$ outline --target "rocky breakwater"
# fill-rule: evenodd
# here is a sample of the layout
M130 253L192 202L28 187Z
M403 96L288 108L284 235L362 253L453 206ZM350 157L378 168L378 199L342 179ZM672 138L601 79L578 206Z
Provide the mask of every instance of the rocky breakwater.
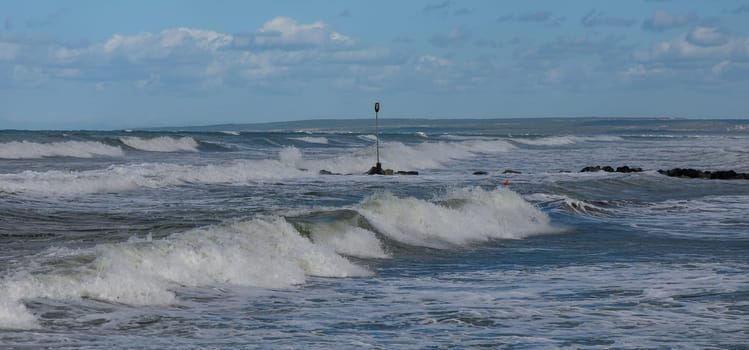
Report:
M658 170L658 173L668 176L674 177L685 178L713 179L726 180L749 179L749 173L738 173L733 170L721 171L706 171L688 168L675 168L668 170Z
M584 168L579 172L597 172L601 171L608 172L628 173L639 172L643 172L642 168L636 167L623 166L615 168L608 166L602 166L599 165L595 166L589 166Z

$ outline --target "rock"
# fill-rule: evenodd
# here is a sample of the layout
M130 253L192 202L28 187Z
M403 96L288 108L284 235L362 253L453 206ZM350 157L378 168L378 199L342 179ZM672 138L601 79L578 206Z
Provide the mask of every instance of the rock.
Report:
M572 171L568 170L560 170L559 173L572 173Z
M749 179L749 173L738 173L733 170L710 172L712 171L705 171L689 168L675 168L668 170L658 170L659 173L671 177L690 178L713 179L726 180Z
M579 172L596 172L601 171L601 167L599 166L587 166L589 167L585 167Z
M386 175L381 167L381 166L373 166L371 169L364 174L371 175ZM379 165L379 163L377 164Z
M626 166L618 167L616 168L616 172L623 173L642 172L642 168L636 167L631 167L624 165Z
M384 175L393 175L394 173L393 169L385 169L384 171Z
M324 170L320 170L319 173L321 175L342 175L339 173L334 173L330 171L323 169Z
M595 166L589 166L582 169L581 172L596 172L600 171L611 172L627 173L636 172L642 172L642 169L637 167L622 166L615 169L610 166L602 166L599 165Z
M417 175L419 174L418 171L399 171L395 173L399 175Z
M485 171L476 171L472 173L474 174L472 175L485 175L489 174Z
M514 169L506 169L501 173L504 174L521 174L521 172L513 170Z

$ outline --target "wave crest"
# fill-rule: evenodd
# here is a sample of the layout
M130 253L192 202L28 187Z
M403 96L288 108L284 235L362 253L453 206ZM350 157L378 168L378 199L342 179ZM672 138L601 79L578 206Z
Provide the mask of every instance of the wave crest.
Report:
M498 189L490 191L475 187L455 191L443 200L434 202L413 198L400 198L388 193L376 195L363 202L358 210L377 230L393 239L411 245L435 248L444 248L454 245L462 245L494 239L514 239L526 237L530 235L557 232L550 224L550 218L516 193L505 189Z
M182 137L178 138L166 136L161 136L153 138L129 137L121 137L119 141L132 148L144 151L157 152L198 152L198 142L194 139L190 137Z
M124 154L121 148L104 144L99 142L87 141L70 141L46 143L42 143L23 141L11 141L13 142L0 143L0 159L33 159L49 157L62 157L91 158L100 156L111 157L122 157Z
M0 283L0 329L30 329L39 327L36 319L23 303L23 299L44 298L60 299L85 298L131 305L166 305L174 303L177 298L174 290L182 286L195 286L227 284L273 288L286 288L304 283L308 276L337 277L368 276L371 272L339 255L325 245L319 245L304 237L282 217L265 217L228 224L201 228L174 235L162 240L139 240L98 246L87 251L75 251L59 259L79 259L85 255L94 255L93 261L73 269L53 267L53 272L34 274L30 272L18 273ZM44 252L48 255L56 252Z

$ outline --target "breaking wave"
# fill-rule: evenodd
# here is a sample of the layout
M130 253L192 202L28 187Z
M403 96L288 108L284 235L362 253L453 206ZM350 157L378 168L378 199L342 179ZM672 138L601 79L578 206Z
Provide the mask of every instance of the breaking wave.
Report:
M99 142L89 141L70 141L46 143L42 143L23 141L11 141L13 142L0 143L0 159L35 159L49 157L72 157L79 158L108 157L120 157L124 155L123 150L119 147L107 145Z
M476 187L455 190L440 200L428 201L415 198L400 198L388 193L378 194L364 201L358 210L374 228L393 239L406 244L434 248L446 248L452 245L463 245L495 239L514 239L523 238L531 235L556 232L556 229L551 226L549 217L513 191L504 189L486 190Z
M75 268L55 268L54 272L38 273L31 271L17 272L0 283L0 328L13 329L30 329L39 327L36 318L25 306L23 299L46 298L54 299L87 298L108 302L135 305L168 305L176 302L175 290L183 286L227 284L273 288L286 288L304 283L308 276L338 277L366 276L372 274L367 269L351 262L324 245L317 245L301 235L282 217L264 217L217 226L196 229L159 240L149 239L103 245L84 251L47 251L44 256L54 255L56 261L48 261L55 266L74 264ZM88 257L91 262L80 265Z
M608 136L603 135L599 136L589 136L585 137L575 136L557 136L537 138L512 138L511 140L514 142L534 146L554 146L569 145L584 142L610 142L621 141L623 138L616 136Z
M294 138L289 138L292 140L302 141L303 142L315 144L328 144L329 140L325 137L296 137Z
M284 147L279 152L278 159L248 160L244 159L209 165L186 165L166 163L154 163L114 165L101 169L74 171L51 170L46 172L26 171L14 174L0 174L0 192L41 194L46 195L69 195L128 191L140 188L158 188L191 184L244 184L248 182L311 177L316 176L323 169L340 173L361 174L371 166L374 149L370 146L356 150L353 154L325 159L306 159L301 151L294 147ZM398 170L442 169L449 161L474 158L479 154L505 152L515 147L504 141L435 142L407 145L397 142L381 143L383 164Z
M480 140L458 142L427 142L414 145L408 145L398 142L380 142L380 152L382 163L393 169L403 170L438 169L445 167L448 162L456 160L469 159L473 158L480 154L489 154L506 152L516 147L505 141L501 140L486 141ZM369 168L372 162L373 146L358 150L350 155L341 156L334 158L302 163L308 168L326 169L343 173L359 173Z
M455 190L431 201L409 197L402 198L388 193L374 195L350 209L341 209L286 218L275 215L264 216L194 229L156 240L149 238L132 238L126 242L102 244L86 249L51 248L33 257L35 263L18 265L24 267L0 280L0 329L31 329L39 327L37 319L26 306L25 300L42 298L55 299L87 298L105 302L132 305L168 305L177 302L179 288L227 284L271 288L287 288L303 284L311 276L344 278L370 276L372 271L349 260L347 256L362 258L390 258L384 237L407 245L443 249L477 243L493 239L517 239L531 235L558 232L550 224L550 218L514 192L506 189L486 190L476 187Z
M198 152L198 142L194 139L190 137L183 137L179 138L163 136L152 138L130 137L121 137L119 141L132 148L144 151L157 152Z

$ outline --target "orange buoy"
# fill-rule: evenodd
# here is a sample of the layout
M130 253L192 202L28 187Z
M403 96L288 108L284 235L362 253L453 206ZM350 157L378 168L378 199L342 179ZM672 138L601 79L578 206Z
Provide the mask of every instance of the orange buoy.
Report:
M509 179L506 179L503 183L504 186L508 186L509 184Z

